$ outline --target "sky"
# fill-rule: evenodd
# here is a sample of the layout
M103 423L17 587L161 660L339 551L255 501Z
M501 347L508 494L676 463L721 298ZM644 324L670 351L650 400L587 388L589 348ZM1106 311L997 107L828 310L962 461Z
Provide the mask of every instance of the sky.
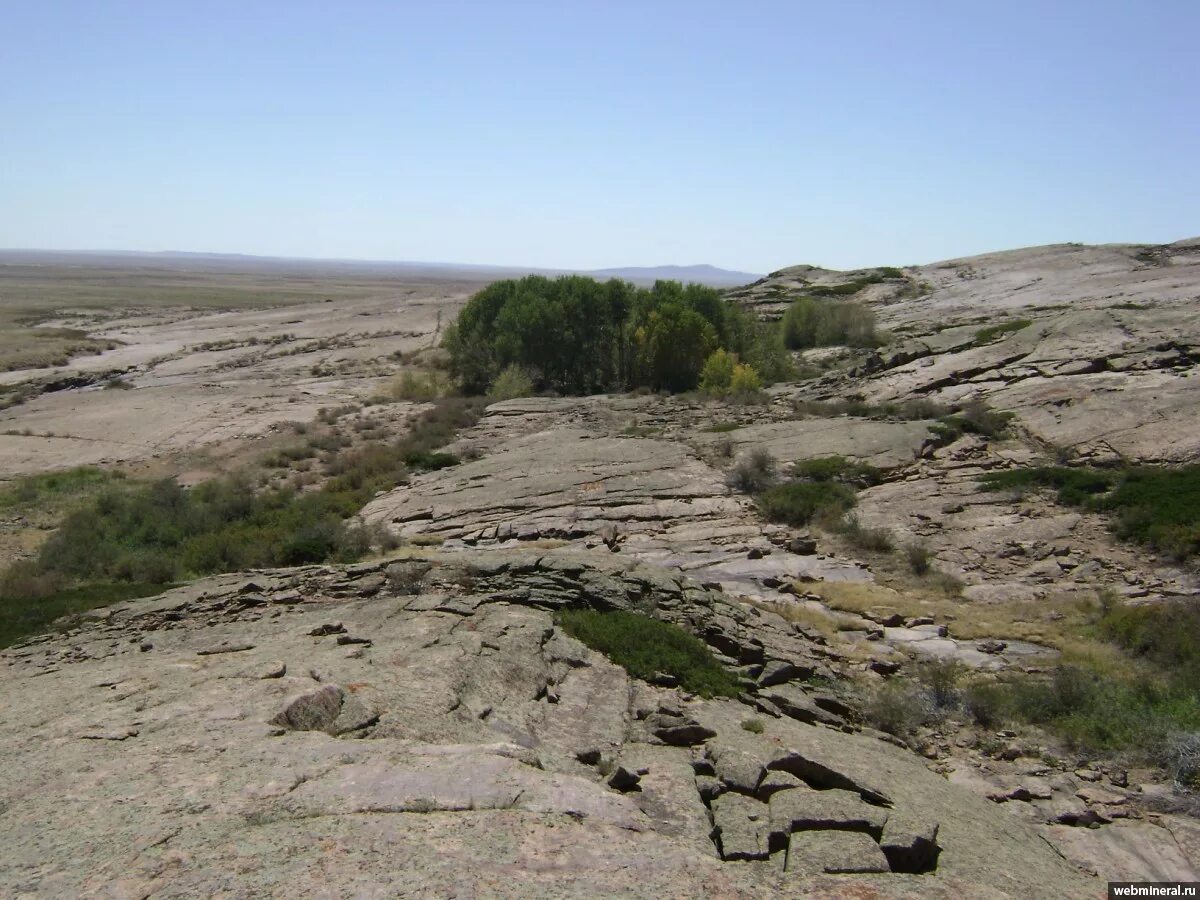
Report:
M653 2L275 2L35 2L0 1L0 248L167 250L580 268L702 263L759 273L805 262L836 268L913 264L989 251L1056 242L1167 242L1200 234L1200 4L1192 0L810 2Z

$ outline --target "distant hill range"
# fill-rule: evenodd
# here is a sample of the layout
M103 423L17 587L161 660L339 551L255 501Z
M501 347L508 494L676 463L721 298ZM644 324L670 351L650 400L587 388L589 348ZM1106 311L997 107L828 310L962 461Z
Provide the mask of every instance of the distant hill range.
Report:
M155 269L260 273L270 272L328 274L448 280L489 281L532 274L556 275L581 274L603 279L618 278L642 284L664 279L723 287L746 285L760 278L760 274L727 270L708 265L629 267L583 270L430 262L315 259L258 256L235 254L176 252L12 250L0 249L0 265L40 265L126 268L139 267Z

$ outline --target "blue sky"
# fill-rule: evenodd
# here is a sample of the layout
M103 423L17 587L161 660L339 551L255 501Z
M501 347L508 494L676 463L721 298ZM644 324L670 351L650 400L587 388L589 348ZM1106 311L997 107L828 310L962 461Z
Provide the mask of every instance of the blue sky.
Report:
M701 262L760 272L806 261L836 267L912 263L1048 242L1168 241L1200 234L1200 3L1190 0L1059 2L559 2L392 3L218 2L0 2L4 31L0 63L0 247L166 249L288 255L582 267Z

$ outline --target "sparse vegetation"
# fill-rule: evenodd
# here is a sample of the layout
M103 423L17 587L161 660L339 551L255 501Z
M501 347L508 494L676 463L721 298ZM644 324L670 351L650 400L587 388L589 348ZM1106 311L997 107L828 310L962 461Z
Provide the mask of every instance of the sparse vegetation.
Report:
M457 464L457 457L437 450L452 440L456 431L476 421L484 405L481 398L442 398L417 418L409 434L390 444L370 443L333 453L325 464L327 480L318 489L302 492L284 486L256 492L244 476L226 476L185 489L171 480L139 482L88 468L22 479L0 495L0 506L73 496L84 499L41 547L37 558L13 564L0 577L0 610L8 622L40 627L48 615L101 606L105 597L124 597L130 585L167 584L189 576L266 566L356 559L378 541L375 535L345 522L378 491L392 488L412 473Z
M951 414L951 410L945 406L926 399L918 399L895 403L873 404L860 399L840 399L828 401L798 400L793 403L793 407L798 415L809 415L823 417L832 417L842 415L884 420L896 420L909 421L940 418Z
M1181 561L1200 553L1200 464L1180 467L1117 467L1105 469L1080 467L1049 466L1008 470L986 474L981 481L984 490L1020 490L1053 489L1059 502L1109 514L1117 536L1143 544Z
M851 486L864 487L881 484L882 472L877 468L869 464L849 460L841 456L829 456L809 459L795 463L792 468L793 477L803 480L826 482L837 481Z
M932 552L924 543L915 542L905 545L904 554L910 569L914 575L921 576L928 574L931 568Z
M104 470L92 465L23 477L18 479L0 491L0 509L53 505L78 499L125 477L122 472Z
M8 646L30 635L45 631L58 619L126 600L157 594L169 588L170 584L125 582L118 584L94 584L59 590L50 589L36 602L17 603L0 601L0 647ZM22 567L10 567L0 578L0 598L8 597L10 591L29 591L29 585L13 584L22 577ZM45 578L43 573L35 573L32 577Z
M993 410L981 400L973 400L962 407L958 412L941 417L932 429L943 443L950 443L968 432L989 439L1002 439L1008 435L1010 423L1014 417L1012 413Z
M883 683L871 692L863 705L862 713L865 723L875 729L902 739L910 738L919 728L930 720L932 711L926 695L916 684L904 679L893 679Z
M756 448L738 460L727 476L727 483L733 489L745 494L758 494L771 488L778 481L778 464L772 455L763 448Z
M421 402L430 402L447 395L452 391L449 379L445 374L437 370L422 372L409 370L403 373L393 381L384 395L384 399Z
M864 717L875 727L903 737L944 714L962 712L979 725L988 728L1017 723L1037 724L1062 738L1074 750L1089 754L1126 753L1132 761L1163 766L1184 786L1199 787L1196 748L1200 737L1200 609L1190 604L1174 603L1129 607L1108 601L1087 627L1099 638L1111 641L1130 656L1122 658L1098 654L1059 665L1046 677L1032 675L972 676L953 663L926 663L918 667L916 681L895 680L873 691L864 706Z
M853 546L858 549L879 553L889 553L895 548L890 532L883 528L863 526L855 515L846 515L836 523L835 530L840 534Z
M568 634L607 656L636 678L649 679L661 673L675 677L684 689L705 697L737 695L738 685L735 676L721 665L702 641L680 628L667 622L632 612L581 609L564 611L559 617L559 623Z

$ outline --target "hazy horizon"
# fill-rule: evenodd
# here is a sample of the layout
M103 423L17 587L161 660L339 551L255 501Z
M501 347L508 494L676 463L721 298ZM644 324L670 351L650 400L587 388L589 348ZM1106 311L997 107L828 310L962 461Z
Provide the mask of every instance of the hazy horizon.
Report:
M1192 174L1200 120L1191 88L1200 69L1190 44L1200 22L1196 5L1165 0L1148 16L1145 6L1111 1L957 8L926 2L892 8L854 2L829 9L769 1L737 9L714 3L636 5L444 4L432 9L369 4L343 9L283 3L178 5L50 3L11 9L9 49L0 61L6 139L0 149L0 246L58 251L214 253L289 258L583 270L703 264L752 274L806 262L837 269L921 263L1049 243L1165 243L1200 233L1200 189Z

